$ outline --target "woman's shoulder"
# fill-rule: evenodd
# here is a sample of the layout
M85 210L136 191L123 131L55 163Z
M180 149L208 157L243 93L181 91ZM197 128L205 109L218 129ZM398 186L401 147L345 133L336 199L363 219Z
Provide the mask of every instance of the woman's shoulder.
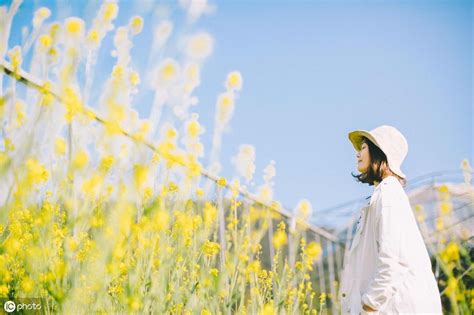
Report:
M380 190L380 196L382 207L397 205L405 199L406 195L404 190L402 186L396 177L392 176L387 176L389 177L384 178L379 185L381 185Z

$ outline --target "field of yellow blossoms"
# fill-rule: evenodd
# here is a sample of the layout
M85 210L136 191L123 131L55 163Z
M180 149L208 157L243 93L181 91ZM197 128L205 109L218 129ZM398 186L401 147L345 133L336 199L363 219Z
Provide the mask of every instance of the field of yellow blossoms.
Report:
M335 295L319 287L314 266L323 259L324 248L321 243L309 237L304 223L311 214L311 205L304 199L297 206L290 222L282 213L280 204L273 200L273 180L276 171L273 161L264 170L264 182L254 195L246 190L255 173L255 149L249 145L242 145L234 162L239 177L229 180L219 177L219 153L223 135L230 122L243 81L241 72L233 71L223 76L224 88L217 97L211 147L206 155L200 138L205 131L192 107L198 104L193 92L200 84L200 69L213 50L213 37L207 32L193 30L191 26L206 10L185 1L181 4L188 28L179 32L179 58L168 57L161 53L179 26L165 17L157 20L147 57L153 66L144 74L132 68L133 38L143 30L144 20L139 16L131 16L127 24L115 25L120 6L114 1L103 1L89 26L79 17L68 17L54 21L51 10L42 6L34 12L32 21L24 21L21 44L10 48L13 21L23 2L15 0L0 9L0 53L2 57L0 80L0 297L13 300L29 297L41 299L43 313L85 314L90 313L257 314L306 314L331 313L337 302ZM474 311L472 252L462 241L440 242L436 258L442 267L440 283L446 308L455 313ZM112 38L114 65L109 69L105 80L94 79L100 63L100 49L107 38ZM154 95L149 117L142 118L134 108L134 97L142 87Z

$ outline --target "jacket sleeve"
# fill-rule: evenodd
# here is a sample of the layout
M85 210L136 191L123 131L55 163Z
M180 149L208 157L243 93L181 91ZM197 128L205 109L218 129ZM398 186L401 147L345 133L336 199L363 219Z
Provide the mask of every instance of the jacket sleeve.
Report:
M362 295L362 302L374 309L378 310L393 297L399 282L402 278L402 264L399 263L400 259L401 242L403 235L402 208L396 204L400 203L390 201L393 197L388 189L389 191L382 191L382 197L380 211L376 211L375 224L375 236L377 244L377 257L375 274L373 279L369 285L366 293Z

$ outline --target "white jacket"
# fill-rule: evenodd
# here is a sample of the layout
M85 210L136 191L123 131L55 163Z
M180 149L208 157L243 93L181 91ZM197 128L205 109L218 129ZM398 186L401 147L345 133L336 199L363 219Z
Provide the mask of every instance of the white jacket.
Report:
M346 253L344 259L344 265L341 277L339 293L342 314L442 314L441 300L436 280L431 268L430 258L413 213L406 193L396 177L388 176L381 181L374 189L369 205L362 209L360 219L350 248ZM363 304L370 306L376 312L367 312L362 309Z

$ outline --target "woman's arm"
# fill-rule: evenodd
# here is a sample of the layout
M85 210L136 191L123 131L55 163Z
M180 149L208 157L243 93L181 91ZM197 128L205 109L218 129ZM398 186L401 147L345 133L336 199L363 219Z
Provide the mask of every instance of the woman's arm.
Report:
M396 205L396 203L382 202L382 207L376 214L375 226L377 246L377 258L375 275L366 292L362 297L363 304L369 307L373 310L379 310L381 306L390 300L396 291L397 286L403 273L402 266L400 259L401 243L403 235L402 208Z

